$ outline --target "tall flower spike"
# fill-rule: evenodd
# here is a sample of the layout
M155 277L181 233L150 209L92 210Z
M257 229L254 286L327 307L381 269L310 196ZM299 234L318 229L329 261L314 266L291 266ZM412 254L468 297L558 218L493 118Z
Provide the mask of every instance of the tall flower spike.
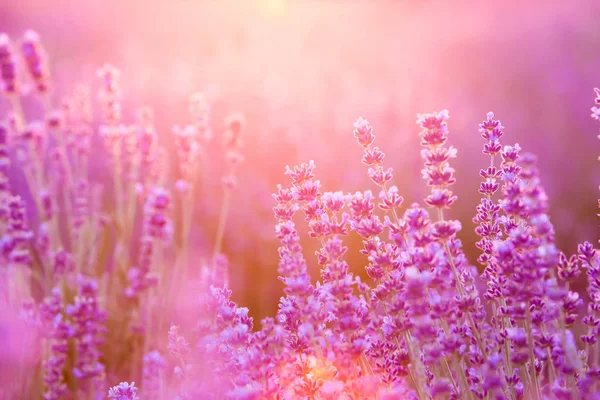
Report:
M4 123L0 123L0 176L7 172L10 166L11 162L9 150L9 132L8 128ZM0 194L2 191L0 188Z
M32 30L28 30L23 37L21 45L21 51L29 74L34 82L36 91L42 95L46 93L50 90L50 73L48 65L47 55L42 45L38 34Z
M292 189L285 189L278 185L278 193L273 195L278 204L274 208L274 212L279 221L276 227L276 237L282 243L278 250L280 258L278 271L280 280L286 285L285 293L291 296L305 296L312 290L305 260L302 254L302 249L299 236L292 218L296 211L300 208L297 202L303 196L300 192L304 191L304 186L311 183L314 176L313 171L315 166L312 161L307 164L303 164L299 167L296 166L292 169L286 165L286 174L292 178L293 184Z
M453 147L447 148L443 147L447 140L448 134L447 120L449 117L447 109L438 113L418 114L417 122L422 129L420 133L421 141L421 145L426 148L422 152L422 156L425 161L425 169L422 170L423 177L427 182L429 186L442 188L451 185L455 182L454 173L454 169L449 166L448 159L456 157L456 151Z
M244 158L240 150L243 144L243 133L245 125L245 120L242 114L233 114L227 118L225 122L226 128L222 138L226 153L226 161L228 165L228 173L221 179L227 191L237 186L236 168L243 162Z
M122 113L120 99L121 94L120 92L119 83L120 71L111 65L106 64L97 71L97 75L102 81L102 85L100 88L98 95L103 107L105 121L109 124L115 124L121 121Z
M174 325L172 324L169 330L168 335L168 348L172 354L178 356L182 356L186 354L190 351L189 345L183 336L179 335L179 326Z
M424 148L421 152L425 167L422 171L423 177L431 188L431 193L424 201L430 206L437 210L438 220L432 224L430 232L432 238L436 238L444 253L440 261L446 266L435 270L437 280L441 282L449 277L454 277L454 284L450 287L441 286L438 292L445 297L453 297L457 300L444 307L456 308L456 313L462 314L459 320L455 322L457 327L470 327L469 340L472 345L469 351L472 368L466 371L467 375L481 379L489 353L489 339L486 334L487 330L484 307L479 303L479 296L475 283L474 269L468 265L466 258L461 248L461 243L455 235L463 228L458 220L444 220L444 209L449 208L456 199L448 187L455 183L454 170L449 163L450 159L456 157L457 152L452 146L446 147L449 131L447 123L449 116L447 109L443 111L418 115L417 123L421 128L421 144ZM480 390L475 383L470 390L475 391ZM444 273L447 269L451 274Z
M431 194L424 200L429 206L437 209L440 219L432 228L433 235L440 238L449 238L461 227L457 220L451 223L443 221L443 209L449 208L457 198L447 187L455 183L454 169L450 167L449 160L456 157L457 152L454 147L444 147L449 134L447 123L449 116L447 109L440 112L418 114L417 123L421 128L421 144L424 148L421 152L425 167L421 174L431 188Z
M484 196L477 208L477 214L472 221L478 224L474 231L482 238L475 244L482 252L477 261L486 267L482 276L488 287L485 297L489 300L500 297L501 291L501 284L498 272L492 262L493 242L501 237L499 217L500 206L493 201L492 196L499 190L499 180L503 172L494 165L495 156L501 151L502 147L499 140L503 136L502 126L499 120L494 120L494 112L489 112L486 119L479 125L481 137L486 141L483 147L483 153L490 156L490 167L480 170L480 175L483 179L480 185L479 193Z
M20 87L17 75L17 67L18 63L15 51L8 35L0 32L0 76L1 84L0 89L7 95L13 95L19 92Z
M64 380L63 371L67 362L68 342L74 334L74 328L70 321L66 320L63 314L64 308L62 295L59 289L55 287L50 295L46 297L39 307L40 314L45 338L49 345L50 350L46 357L42 363L43 371L43 380L45 387L43 395L43 399L48 400L57 400L68 394L68 388Z
M182 177L187 182L192 179L192 177L197 168L197 162L199 158L200 151L199 134L197 127L191 124L181 127L176 125L173 128L178 159Z
M396 212L394 211L402 206L403 198L398 194L398 190L396 186L388 187L387 184L393 179L393 168L384 169L383 164L385 157L385 153L377 147L373 147L375 136L373 132L373 128L367 120L363 118L358 118L354 124L354 136L359 144L364 150L362 163L368 166L368 173L370 178L381 190L379 197L383 201L377 205L383 210Z
M407 351L400 366L393 364L388 361L384 367L386 375L383 382L389 383L397 381L399 375L405 375L412 371L411 378L420 397L423 389L425 376L425 369L408 337L406 319L397 317L398 313L403 314L406 304L398 299L403 297L402 290L398 286L397 269L399 264L398 257L398 245L408 249L408 245L405 239L403 227L404 223L398 218L397 209L401 206L403 199L398 194L398 190L395 186L387 187L393 176L393 168L383 168L384 152L373 145L375 138L372 127L366 119L359 118L354 125L354 137L364 150L362 163L369 166L368 171L369 178L381 189L379 197L382 201L378 207L391 214L385 217L385 225L381 223L378 216L373 214L372 196L369 191L362 193L358 192L350 201L352 216L351 226L363 239L364 249L360 252L368 256L369 264L366 268L367 274L379 283L376 291L373 295L374 301L383 303L385 310L389 305L396 315L388 315L388 310L384 313L382 330L386 336L403 335ZM384 226L388 227L395 244L386 243L378 237L383 231ZM399 294L391 297L399 300L386 305L385 298L390 296L392 291ZM397 357L389 353L385 358ZM394 345L387 351L394 352Z
M6 203L6 211L8 219L3 242L2 251L8 259L9 264L24 266L28 265L31 260L30 250L30 241L33 237L33 233L28 228L26 218L26 213L25 202L18 196L12 196Z
M487 141L483 149L483 153L489 155L493 157L501 151L501 146L499 140L503 135L502 129L505 128L501 124L499 120L495 120L493 111L487 114L487 119L482 122L479 126L479 131L483 139Z
M101 307L98 297L98 286L96 280L79 275L77 278L78 292L72 304L66 305L65 314L71 318L74 325L73 337L76 343L78 356L76 364L72 371L79 383L79 389L87 392L94 391L102 385L106 367L100 362L102 354L99 347L103 344L107 330L106 326L107 314Z
M154 125L154 113L152 109L148 107L141 107L136 112L136 117L137 123L135 128L136 130L135 135L133 135L133 142L135 145L137 151L141 153L142 158L141 162L142 164L142 168L149 168L149 165L153 160L157 145L157 134Z
M144 398L149 399L160 399L160 390L162 377L167 366L167 362L166 361L157 350L153 350L145 355L143 361L143 380L142 385Z
M212 138L212 132L209 125L209 122L211 106L203 93L195 93L190 96L188 109L194 125L198 132L198 138L203 142L209 142Z

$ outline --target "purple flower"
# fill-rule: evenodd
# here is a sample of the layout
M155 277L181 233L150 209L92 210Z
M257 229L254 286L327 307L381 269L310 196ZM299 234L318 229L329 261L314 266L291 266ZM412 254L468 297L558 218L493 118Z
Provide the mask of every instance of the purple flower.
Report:
M145 355L143 359L143 367L142 371L143 375L143 380L142 385L144 398L151 399L159 399L161 386L164 372L167 366L167 362L166 361L157 350L153 350Z
M15 51L8 35L0 32L0 79L2 84L1 88L3 92L9 95L15 94L19 91L20 87L17 77L17 60Z
M373 133L373 129L367 120L362 118L358 118L354 124L354 136L358 142L365 150L369 149L375 138L375 136ZM380 152L377 158L383 159L384 154Z
M189 346L187 342L183 336L179 335L179 326L171 325L168 334L168 348L172 354L179 356L185 355L190 351Z
M129 383L127 382L121 382L121 383L109 389L108 393L108 397L112 399L119 400L138 400L139 398L136 393L138 389L135 386L134 382Z
M122 112L120 100L120 90L119 85L120 71L111 65L106 64L98 70L97 73L98 78L103 82L99 92L99 98L102 104L105 119L108 124L116 124L120 122L122 116Z
M28 30L23 37L21 45L21 52L30 76L34 82L36 91L40 94L44 94L50 90L50 79L46 52L43 48L38 34L32 30Z
M77 349L77 360L73 369L73 375L78 379L79 389L88 392L96 392L103 384L105 377L105 368L100 360L102 355L100 348L104 343L107 330L106 325L107 313L101 309L98 299L98 288L96 280L79 275L77 279L78 291L73 303L65 306L65 315L69 316L73 322L74 328L73 336Z

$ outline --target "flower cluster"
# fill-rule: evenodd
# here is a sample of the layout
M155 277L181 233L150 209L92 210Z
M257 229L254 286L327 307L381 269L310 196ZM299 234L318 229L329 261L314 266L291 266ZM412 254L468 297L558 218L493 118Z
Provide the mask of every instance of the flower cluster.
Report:
M421 174L428 192L424 199L405 205L384 151L375 145L375 129L365 118L356 119L352 133L362 151L362 161L373 188L352 193L328 186L318 179L314 161L284 168L289 183L278 185L274 197L275 237L279 241L277 272L284 289L275 315L256 322L249 309L237 303L228 267L237 261L224 255L227 248L226 221L240 177L246 121L239 113L229 116L220 130L211 127L211 104L201 92L190 96L188 121L173 127L175 145L171 152L162 146L153 110L142 106L131 123L122 102L120 72L108 64L99 70L101 122L95 125L89 89L79 87L53 109L48 60L38 35L30 31L16 47L7 35L0 35L0 79L13 111L0 126L0 310L25 327L19 347L6 358L16 365L13 382L0 388L0 396L36 398L189 399L487 399L600 399L600 253L590 241L580 244L575 255L559 251L549 213L550 206L535 156L522 150L520 144L504 145L508 132L491 111L479 126L483 154L490 159L480 171L479 201L473 218L479 269L466 257L460 237L465 226L454 217L457 148L452 147L448 110L417 115L423 167ZM225 167L220 177L223 199L214 237L195 249L197 198L212 136L219 135ZM89 161L96 136L103 137L110 174L106 187L90 176ZM44 121L28 121L20 105L27 75L43 105ZM23 185L13 185L11 162L23 174ZM597 88L592 117L600 121L600 92ZM584 277L587 281L587 297L575 290ZM23 370L33 363L40 373ZM312 265L318 267L318 277L310 275ZM316 249L312 258L306 255L308 247Z
M370 191L353 193L323 192L312 162L285 170L293 182L289 189L279 185L274 212L279 222L275 231L281 243L279 273L285 287L276 321L262 320L262 329L253 333L244 321L248 312L229 301L230 291L210 286L211 295L204 298L198 350L186 351L186 360L195 358L208 361L216 375L191 374L197 366L185 363L175 369L188 381L187 396L203 390L230 398L255 398L259 396L314 398L479 398L483 399L568 398L574 392L587 399L596 395L597 364L592 355L597 334L597 258L593 245L580 245L579 254L568 258L554 246L554 228L548 217L548 200L541 183L535 157L522 151L519 145L501 147L504 126L490 112L480 126L484 153L490 157L490 165L480 171L483 181L478 192L483 196L474 219L481 254L478 260L485 268L481 277L488 287L483 295L479 295L476 268L468 264L458 237L460 222L446 219L444 214L458 198L448 188L455 182L454 171L448 162L458 154L448 143L448 112L418 115L425 167L422 174L431 190L424 202L432 212L415 203L401 215L402 201L396 188L387 186L393 178L392 170L383 168L384 153L372 145L375 138L371 125L364 119L356 121L354 135L364 150L363 162L369 166L369 177L381 189L379 206L384 220L376 213L376 200ZM321 271L319 283L311 284L293 216L301 209L310 235L322 245L316 255ZM351 274L344 258L348 250L342 239L353 230L363 239L367 273L374 283L363 282ZM569 288L582 269L588 270L591 301L587 316L579 317L581 298ZM582 350L571 328L579 320L590 328L581 338L586 350ZM175 330L173 342L186 343ZM189 388L191 375L196 383L192 392Z
M22 54L28 71L35 85L35 89L38 93L43 94L47 93L50 89L50 76L48 68L48 63L46 54L41 44L39 36L36 32L29 30L24 35L21 47Z
M2 92L8 95L12 95L17 93L20 87L17 75L18 66L17 55L14 49L14 47L8 35L2 33L0 36L0 76L2 83Z
M111 388L108 393L108 398L119 400L138 400L139 398L137 395L137 389L134 382L129 383L127 382L121 382L121 383Z

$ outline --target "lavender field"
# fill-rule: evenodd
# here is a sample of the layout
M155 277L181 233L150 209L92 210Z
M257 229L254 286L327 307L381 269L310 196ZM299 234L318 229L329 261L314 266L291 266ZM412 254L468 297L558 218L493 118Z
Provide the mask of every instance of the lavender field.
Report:
M600 156L600 4L592 0L507 2L252 0L140 0L118 1L25 0L0 2L0 400L25 399L190 399L426 400L449 399L600 400Z

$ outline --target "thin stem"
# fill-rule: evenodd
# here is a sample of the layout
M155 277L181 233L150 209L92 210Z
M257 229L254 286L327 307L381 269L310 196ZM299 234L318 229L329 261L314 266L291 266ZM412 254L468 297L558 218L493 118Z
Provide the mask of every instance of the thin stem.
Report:
M404 338L411 366L414 366L419 373L418 378L414 375L411 368L408 368L409 375L413 383L419 399L424 399L427 398L423 396L423 390L421 380L420 378L421 374L420 368L421 370L420 364L421 363L417 364L412 345L406 332L404 334ZM399 349L401 348L400 343L396 337L396 343Z
M449 248L447 240L444 240L443 243L445 251L447 255L450 266L456 281L457 288L459 292L461 299L465 299L465 294L453 257ZM485 347L485 343L483 342L478 329L469 310L465 312L468 321L470 325L476 340L483 355L486 360L487 360L489 356Z
M507 371L508 369L508 375L512 377L514 370L510 356L511 351L510 350L510 343L508 339L504 339L504 355ZM512 325L508 317L503 315L501 319L502 329L505 332L507 322L510 327ZM511 387L511 394L512 398L516 398L516 391L514 385L510 385ZM502 307L506 307L506 303L504 298L502 295L500 298L500 303Z
M145 337L142 356L146 354L149 349L150 341L157 332L153 332L153 313L151 307L151 305L156 288L150 288L147 292L147 298L145 311L146 315L145 328ZM157 271L165 264L163 260L163 242L159 239L155 239L153 244L154 248L154 253L152 257L151 271ZM162 328L158 325L154 331L158 331Z
M408 368L408 372L417 393L418 398L421 400L426 399L423 396L423 390L420 377L421 377L421 364L419 359L415 357L413 350L412 342L409 337L410 333L405 331L404 334L404 338L409 359L409 363L416 369L419 374L419 378L415 377L413 373L411 368ZM402 347L397 337L395 339L398 350L400 350ZM382 303L386 315L390 315L388 311L386 303Z
M363 352L362 354L361 352L360 359L362 363L363 363L364 367L369 374L369 375L374 376L374 373L371 366L369 361Z
M67 227L66 231L67 237L67 242L72 247L74 243L72 235L72 231L73 227L70 213L73 212L73 201L72 197L73 191L73 181L72 179L73 175L67 153L65 141L63 135L57 134L57 140L59 144L59 150L65 163L66 173L66 185L61 187L63 191L64 212L65 218L65 223Z
M217 256L221 253L224 237L225 227L230 204L231 194L231 189L226 187L225 190L223 202L221 209L216 236L215 245L213 252L212 263L213 263L212 268L215 268L214 264ZM228 273L226 273L225 282L227 285L228 281Z
M37 207L38 215L42 215L41 202L39 196L39 189L34 175L30 170L29 166L25 165L26 157L22 148L17 148L17 159L22 165L26 180L27 186L31 193ZM23 110L21 106L19 96L11 96L10 99L13 111L17 120L17 124L25 124L25 118Z
M525 324L528 341L528 346L530 362L530 375L532 379L537 399L542 399L541 391L539 383L535 364L534 343L532 336L531 327L531 313L528 306L526 312L527 316L527 320Z
M448 376L451 382L455 392L458 396L460 393L460 392L456 382L452 374L452 371L449 365L448 361L444 356L443 361L444 365L446 369ZM467 393L466 390L465 393Z
M456 361L458 365L460 382L462 388L465 394L468 398L472 398L472 394L470 390L467 382L467 378L465 372L465 370L461 362L461 357L458 355L456 355ZM450 330L448 324L445 320L441 319L441 324L444 331L446 335L450 335ZM454 384L455 384L453 377L450 370L450 376Z
M599 365L600 359L600 345L595 345L593 351L593 365L596 369ZM594 312L594 317L597 318L598 318L598 314L595 310Z

